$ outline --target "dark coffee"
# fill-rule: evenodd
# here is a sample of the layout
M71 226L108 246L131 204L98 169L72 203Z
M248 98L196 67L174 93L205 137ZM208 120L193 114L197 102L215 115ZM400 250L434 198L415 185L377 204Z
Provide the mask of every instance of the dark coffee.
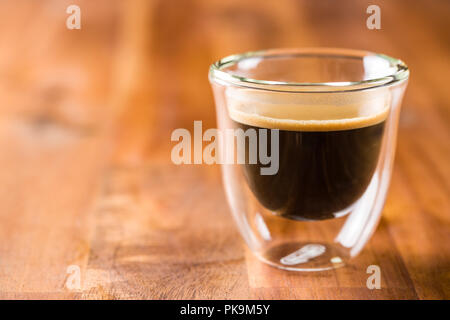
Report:
M385 120L377 123L357 128L334 130L309 131L279 130L279 171L274 175L261 175L260 168L264 166L259 163L242 165L247 182L254 195L263 206L280 216L298 220L320 220L334 218L336 213L349 207L357 201L367 188L376 168L379 156ZM234 120L236 127L246 130L251 128L256 129L261 128L241 123Z

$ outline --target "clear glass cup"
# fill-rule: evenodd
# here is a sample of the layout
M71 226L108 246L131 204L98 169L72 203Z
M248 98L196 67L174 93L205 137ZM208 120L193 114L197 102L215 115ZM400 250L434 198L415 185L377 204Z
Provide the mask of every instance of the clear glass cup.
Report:
M218 139L224 186L233 217L250 250L262 261L278 268L295 271L319 271L341 267L360 252L375 230L384 205L392 171L401 101L407 84L409 70L402 61L380 54L355 50L323 48L277 49L233 55L216 62L210 67L209 77L215 99L218 129L235 133L230 137L235 140Z

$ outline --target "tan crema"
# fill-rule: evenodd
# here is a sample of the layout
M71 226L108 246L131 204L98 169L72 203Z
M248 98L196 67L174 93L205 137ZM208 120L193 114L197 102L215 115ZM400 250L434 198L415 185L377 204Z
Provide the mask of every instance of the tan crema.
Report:
M388 88L380 88L363 91L348 92L306 93L277 92L252 89L228 88L226 92L226 98L229 115L235 121L248 125L265 128L295 131L331 131L355 129L370 126L384 121L388 117L391 96Z

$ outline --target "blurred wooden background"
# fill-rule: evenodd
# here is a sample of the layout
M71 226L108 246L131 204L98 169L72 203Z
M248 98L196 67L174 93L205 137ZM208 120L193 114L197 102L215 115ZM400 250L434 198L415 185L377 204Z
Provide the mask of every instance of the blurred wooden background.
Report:
M450 299L450 111L449 107L450 41L450 2L445 0L334 1L186 0L145 0L47 1L3 0L0 6L0 298L203 299L339 299ZM411 68L411 78L403 106L395 168L389 196L379 228L361 255L347 268L311 275L288 273L262 265L246 250L228 211L221 183L219 167L213 166L176 166L170 163L170 134L176 127L192 128L194 120L203 120L204 128L215 127L215 114L207 74L209 64L228 54L263 48L321 46L366 49L402 58ZM81 6L82 30L68 30L65 25L69 3ZM382 290L368 290L366 268L372 264L380 265L382 273ZM367 30L366 9L370 3L381 6L381 30ZM66 288L69 264L81 267L81 287L78 291Z

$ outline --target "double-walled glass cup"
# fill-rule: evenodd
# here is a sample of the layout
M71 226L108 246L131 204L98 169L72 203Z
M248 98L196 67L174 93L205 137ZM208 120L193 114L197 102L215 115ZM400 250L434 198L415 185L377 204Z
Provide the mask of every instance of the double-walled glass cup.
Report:
M340 267L360 252L376 228L386 199L393 164L400 107L409 74L408 68L402 61L380 54L363 51L340 49L315 48L271 50L229 56L211 65L209 76L215 98L218 127L228 139L219 139L224 187L232 214L242 235L251 251L262 261L278 268L296 271L319 271Z

